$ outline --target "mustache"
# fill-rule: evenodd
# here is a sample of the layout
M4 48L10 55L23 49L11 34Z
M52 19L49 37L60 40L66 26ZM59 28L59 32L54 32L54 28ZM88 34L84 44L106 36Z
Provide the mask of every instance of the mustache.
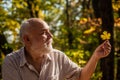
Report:
M46 43L52 43L53 41L53 39L50 39L45 42Z

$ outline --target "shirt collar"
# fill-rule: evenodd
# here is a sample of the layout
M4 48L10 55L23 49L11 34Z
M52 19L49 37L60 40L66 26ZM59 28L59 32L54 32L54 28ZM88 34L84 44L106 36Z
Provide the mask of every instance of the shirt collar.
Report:
M24 48L23 46L20 50L21 54L20 67L24 66L25 64L26 62L27 64L27 61L25 57L25 53Z
M45 57L47 59L50 61L52 60L50 54L46 54Z

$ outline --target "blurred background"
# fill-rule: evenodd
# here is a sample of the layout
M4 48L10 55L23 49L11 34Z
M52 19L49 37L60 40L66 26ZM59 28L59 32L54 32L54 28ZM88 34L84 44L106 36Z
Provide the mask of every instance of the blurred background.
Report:
M120 0L0 0L0 68L1 66L5 56L9 53L13 51L17 50L22 47L22 45L19 38L19 34L20 24L25 20L29 18L38 17L36 18L41 18L47 22L54 37L53 38L53 44L54 48L61 50L76 63L81 67L83 67L87 62L95 49L98 45L104 41L101 37L100 37L103 32L106 31L111 34L110 38L110 42L112 46L112 50L109 56L105 58L101 59L102 60L98 63L97 68L91 79L92 80L120 80L120 28ZM0 79L2 79L1 76L1 67L0 70Z

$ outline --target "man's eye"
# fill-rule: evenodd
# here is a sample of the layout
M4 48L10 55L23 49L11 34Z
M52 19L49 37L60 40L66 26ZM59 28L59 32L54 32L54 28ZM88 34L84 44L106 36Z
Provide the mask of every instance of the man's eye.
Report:
M39 34L42 35L45 33L43 32L41 33Z
M45 31L43 32L41 32L40 35L42 35L46 33Z

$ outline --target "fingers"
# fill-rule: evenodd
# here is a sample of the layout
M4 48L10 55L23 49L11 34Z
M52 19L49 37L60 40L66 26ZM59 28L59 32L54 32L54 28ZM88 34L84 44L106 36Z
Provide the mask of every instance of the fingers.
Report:
M106 48L111 49L111 45L109 41L107 39L105 43L106 44L104 44Z
M104 54L109 54L111 50L112 49L104 49Z
M111 47L111 45L109 41L110 40L106 40L106 45L109 47Z
M111 50L111 46L109 40L107 40L103 43L103 47L102 47L104 50L104 54L109 54Z

